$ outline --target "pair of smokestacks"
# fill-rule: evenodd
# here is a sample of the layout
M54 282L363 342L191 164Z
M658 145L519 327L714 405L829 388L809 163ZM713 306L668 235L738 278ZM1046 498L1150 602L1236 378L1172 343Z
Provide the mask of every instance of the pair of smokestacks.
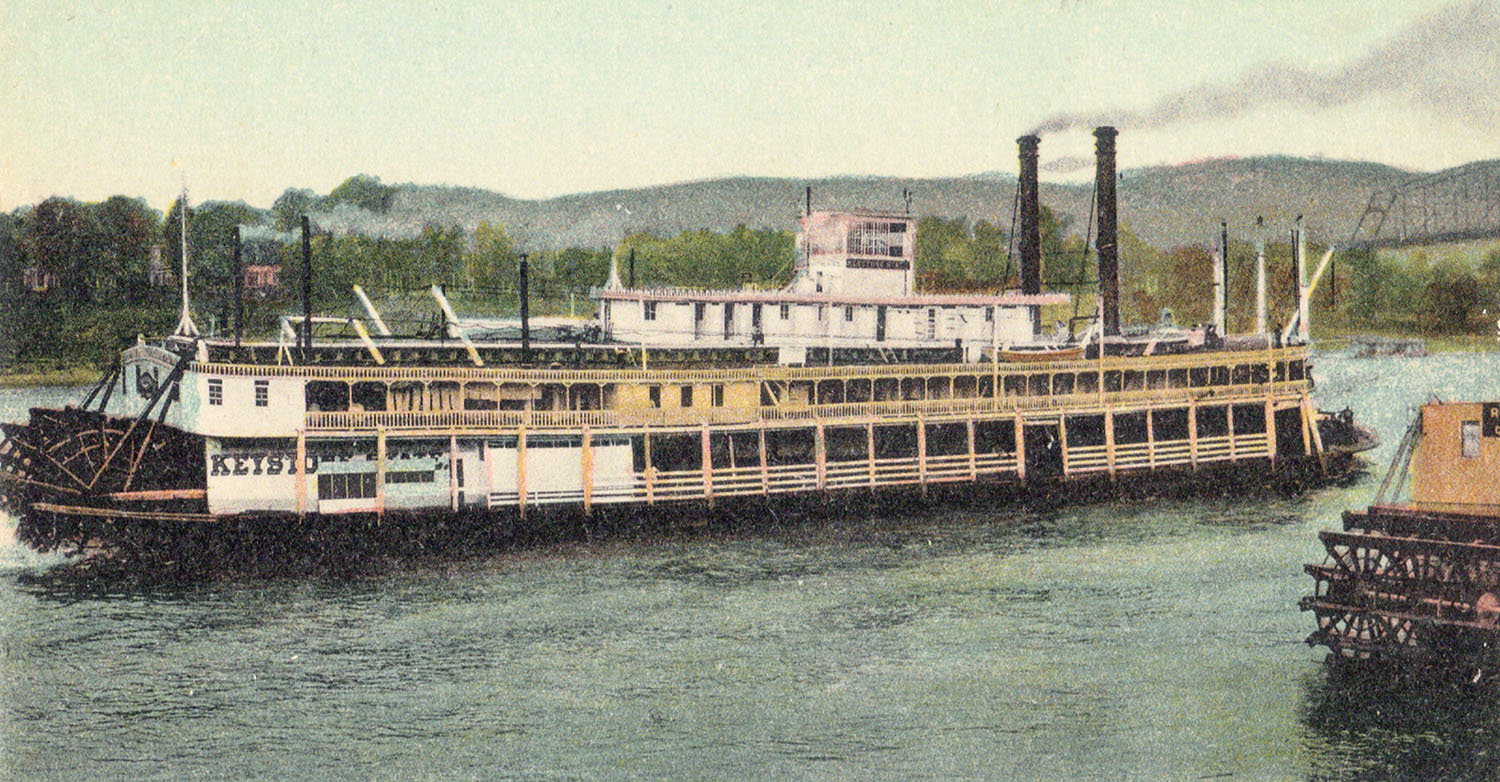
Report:
M1118 133L1114 127L1102 126L1095 129L1096 147L1096 169L1095 192L1097 228L1098 289L1102 307L1103 333L1107 336L1120 334L1115 137ZM1034 295L1042 293L1043 273L1040 239L1040 212L1038 170L1039 136L1026 134L1017 140L1020 152L1019 211L1020 233L1019 237L1021 290L1023 294ZM1034 308L1034 328L1040 331L1040 308Z

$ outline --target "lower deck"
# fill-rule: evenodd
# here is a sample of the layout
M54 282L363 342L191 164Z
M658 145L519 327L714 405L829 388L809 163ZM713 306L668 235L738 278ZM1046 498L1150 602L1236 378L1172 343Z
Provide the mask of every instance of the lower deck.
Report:
M1269 464L1323 453L1316 412L1305 394L1293 394L1257 398L1069 410L924 406L912 414L837 418L703 422L697 426L548 428L379 430L372 432L304 432L294 439L207 439L205 449L208 511L217 515L267 511L329 514L421 510L499 509L546 505L652 504L721 498L987 481L1026 481L1135 473L1260 460Z

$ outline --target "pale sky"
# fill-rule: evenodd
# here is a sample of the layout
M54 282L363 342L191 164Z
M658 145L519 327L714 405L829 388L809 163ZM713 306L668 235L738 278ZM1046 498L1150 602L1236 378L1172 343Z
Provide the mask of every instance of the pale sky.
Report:
M1499 156L1500 13L1493 4L1363 0L1208 2L1185 0L1016 0L863 3L759 1L736 10L721 2L511 2L482 5L321 2L0 2L0 211L60 194L93 202L121 192L165 208L185 178L194 201L225 198L267 207L288 186L326 192L353 173L370 173L387 182L463 184L529 199L737 174L798 177L844 174L942 176L1015 169L1015 137L1060 115L1121 118L1120 165L1125 168L1232 155L1284 154L1370 160L1426 171ZM1042 160L1092 154L1085 127L1043 136Z

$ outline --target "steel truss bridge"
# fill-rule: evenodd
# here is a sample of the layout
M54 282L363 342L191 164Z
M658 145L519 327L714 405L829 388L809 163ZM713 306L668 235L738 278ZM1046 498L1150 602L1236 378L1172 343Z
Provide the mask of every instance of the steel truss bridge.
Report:
M1471 163L1410 179L1395 187L1378 191L1372 194L1352 233L1347 246L1351 248L1397 247L1500 237L1500 159Z

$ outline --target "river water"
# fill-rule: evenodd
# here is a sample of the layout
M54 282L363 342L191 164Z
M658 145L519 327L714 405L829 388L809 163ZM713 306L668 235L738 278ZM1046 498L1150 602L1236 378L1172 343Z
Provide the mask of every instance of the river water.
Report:
M1318 359L1315 375L1321 407L1353 407L1384 439L1360 477L1307 494L1114 502L1056 508L930 509L734 532L695 529L627 539L550 544L479 558L406 566L355 580L305 579L144 587L36 577L63 561L23 551L4 519L0 561L0 777L19 779L238 777L500 779L1119 779L1491 778L1500 772L1500 700L1482 687L1330 683L1318 651L1301 643L1313 625L1296 603L1312 586L1301 565L1322 558L1316 530L1337 525L1341 509L1367 504L1412 410L1431 393L1443 398L1497 398L1500 382L1495 354L1451 354L1419 359ZM67 398L68 389L0 390L0 417L20 418L28 405Z

